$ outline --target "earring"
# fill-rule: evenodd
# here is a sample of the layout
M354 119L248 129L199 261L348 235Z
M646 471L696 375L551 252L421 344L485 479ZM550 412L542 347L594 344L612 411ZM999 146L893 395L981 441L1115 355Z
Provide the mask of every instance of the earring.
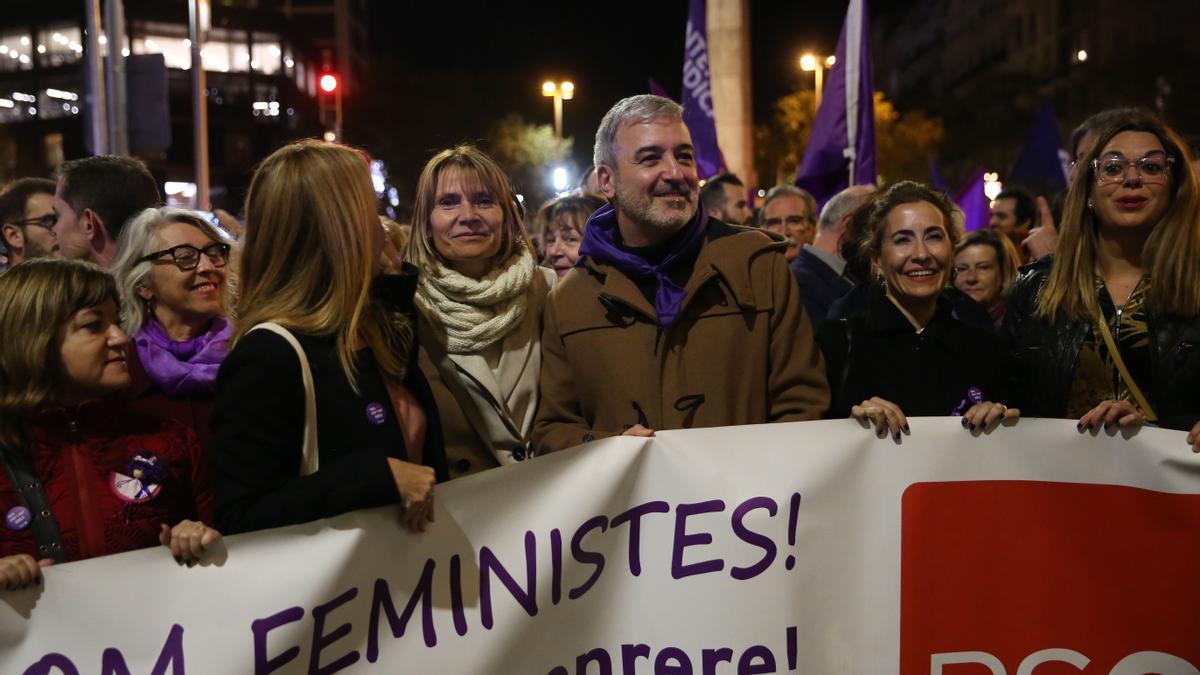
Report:
M1093 199L1089 198L1086 203L1086 205L1089 210L1094 209L1094 204Z

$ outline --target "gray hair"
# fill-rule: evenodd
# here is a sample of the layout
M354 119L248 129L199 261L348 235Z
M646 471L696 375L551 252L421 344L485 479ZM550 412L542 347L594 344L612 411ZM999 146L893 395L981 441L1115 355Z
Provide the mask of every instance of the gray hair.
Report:
M217 243L232 243L215 226L193 211L172 207L146 208L134 215L123 227L118 239L118 254L111 271L115 278L121 302L121 317L123 329L131 335L142 328L149 316L147 304L138 293L138 289L146 285L153 262L139 259L153 251L159 230L167 224L178 222L194 226ZM231 284L227 284L223 302L222 314L228 314Z
M760 228L765 218L768 205L776 199L785 196L794 196L799 198L806 203L811 214L816 214L816 200L810 193L803 189L793 185L777 185L769 190L765 197L759 212Z
M615 167L617 162L615 148L616 136L622 126L635 123L646 123L665 117L682 119L682 106L667 98L646 94L624 98L617 102L604 116L597 131L593 154L593 162L596 167L603 165Z
M842 219L856 210L868 201L877 189L873 186L857 185L844 189L831 198L824 206L818 220L818 230L827 231L835 228Z

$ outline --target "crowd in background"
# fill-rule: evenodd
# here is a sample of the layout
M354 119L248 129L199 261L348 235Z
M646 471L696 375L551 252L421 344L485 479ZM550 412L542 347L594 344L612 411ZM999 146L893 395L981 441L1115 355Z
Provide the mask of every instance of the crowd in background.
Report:
M528 220L503 168L477 147L459 146L435 154L419 177L411 224L381 219L364 153L338 144L306 140L278 149L256 168L240 222L163 206L153 177L135 158L100 156L66 162L52 180L25 177L0 193L0 220L9 266L0 276L0 511L0 586L11 589L37 583L43 566L160 544L191 566L225 534L311 521L362 508L397 504L403 524L418 533L432 526L435 484L615 435L652 436L657 430L850 417L895 444L911 433L908 416L960 416L966 434L990 433L1025 416L1075 419L1080 434L1130 434L1146 423L1189 432L1179 451L1200 451L1200 184L1192 152L1179 136L1151 113L1134 109L1105 110L1086 121L1073 136L1070 189L1048 199L1010 188L994 199L990 228L964 234L962 213L941 191L913 181L848 188L822 204L797 186L777 186L753 209L744 182L727 173L700 182L690 136L677 103L650 95L618 101L597 129L593 163L577 190L545 204Z

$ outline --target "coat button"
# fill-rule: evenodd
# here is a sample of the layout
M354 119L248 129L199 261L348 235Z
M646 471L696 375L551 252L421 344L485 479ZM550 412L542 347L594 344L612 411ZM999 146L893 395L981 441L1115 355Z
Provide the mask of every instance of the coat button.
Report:
M594 440L594 439L593 435L589 434L584 434L582 438L582 441L586 443L586 442L590 442Z
M466 459L461 459L456 462L455 467L456 471L460 473L465 473L471 468L471 464L470 460Z
M512 458L516 461L523 461L526 457L525 451L519 448L514 450L511 454Z

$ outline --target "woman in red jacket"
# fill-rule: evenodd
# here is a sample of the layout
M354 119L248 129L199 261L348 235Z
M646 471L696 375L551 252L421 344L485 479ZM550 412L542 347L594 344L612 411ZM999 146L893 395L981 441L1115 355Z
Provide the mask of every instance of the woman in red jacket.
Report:
M170 547L177 561L191 565L221 534L203 523L212 521L207 472L194 432L180 423L135 413L121 394L131 383L125 360L128 339L118 324L117 290L111 276L93 264L57 259L37 259L15 267L0 277L0 333L5 339L0 354L0 450L5 470L0 475L0 588L15 589L40 580L40 567L51 563L78 560L162 544Z

